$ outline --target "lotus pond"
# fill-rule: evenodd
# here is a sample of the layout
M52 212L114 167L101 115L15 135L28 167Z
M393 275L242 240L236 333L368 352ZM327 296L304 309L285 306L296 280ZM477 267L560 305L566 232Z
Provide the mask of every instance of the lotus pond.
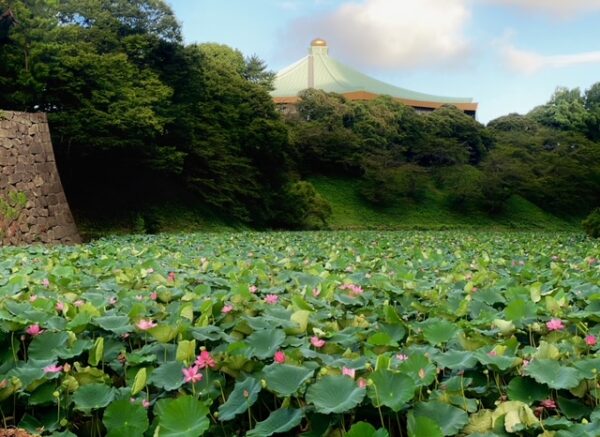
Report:
M76 247L29 247L0 249L0 412L4 427L18 426L36 434L59 436L258 436L283 435L369 437L506 436L583 437L600 435L600 358L597 341L600 331L600 242L569 234L430 232L342 232L334 233L258 233L143 236L107 239Z

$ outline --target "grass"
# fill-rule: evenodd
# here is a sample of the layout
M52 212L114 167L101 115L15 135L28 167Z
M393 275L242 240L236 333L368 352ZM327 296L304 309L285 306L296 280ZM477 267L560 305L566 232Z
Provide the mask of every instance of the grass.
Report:
M465 228L486 228L561 231L577 231L579 226L578 221L562 219L542 210L535 205L520 196L512 196L504 212L496 215L491 215L474 208L461 212L450 209L445 200L444 193L434 189L429 190L422 202L417 203L411 200L403 199L388 207L376 207L364 200L359 193L359 180L319 176L309 179L318 192L328 200L332 207L332 215L329 221L331 228L336 229L442 229Z
M546 212L519 196L512 197L503 213L492 216L475 208L462 213L447 206L444 193L431 186L422 202L404 199L389 207L379 208L365 201L359 193L359 180L320 176L309 179L318 192L328 200L332 207L333 213L329 221L330 227L336 230L376 229L381 230L450 229L508 229L562 231L579 231L579 221L562 219ZM96 208L92 210L73 211L80 233L85 241L111 235L189 232L221 232L247 230L248 226L225 217L191 199L180 199L116 210L112 208Z

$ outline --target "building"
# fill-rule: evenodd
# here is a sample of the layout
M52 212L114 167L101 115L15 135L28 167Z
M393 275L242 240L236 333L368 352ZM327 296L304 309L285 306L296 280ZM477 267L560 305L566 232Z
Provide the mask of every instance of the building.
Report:
M470 98L445 97L421 93L391 85L373 78L339 62L329 56L329 47L324 39L315 39L311 43L308 55L300 60L279 72L275 78L274 89L271 94L276 104L285 112L293 112L298 99L298 92L308 88L313 88L340 94L351 100L371 100L380 95L388 95L401 102L421 112L432 111L446 104L452 105L475 117L478 105Z

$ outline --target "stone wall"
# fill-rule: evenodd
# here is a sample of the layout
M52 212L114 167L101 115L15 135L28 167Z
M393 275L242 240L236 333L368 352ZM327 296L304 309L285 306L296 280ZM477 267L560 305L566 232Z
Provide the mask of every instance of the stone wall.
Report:
M28 244L37 242L70 244L80 242L80 238L67 202L56 166L46 114L0 111L0 245Z

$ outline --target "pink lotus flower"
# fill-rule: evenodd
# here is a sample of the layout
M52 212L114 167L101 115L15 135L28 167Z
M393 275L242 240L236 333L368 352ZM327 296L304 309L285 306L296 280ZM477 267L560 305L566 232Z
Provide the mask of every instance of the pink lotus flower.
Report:
M257 286L253 285L249 286L249 292L253 294L255 294L258 290Z
M53 364L55 365L51 365L47 366L43 369L45 373L58 373L62 372L63 368L64 367L59 365Z
M523 358L522 365L523 367L527 367L530 363L530 360L524 359Z
M355 378L355 373L356 373L355 369L344 367L342 369L342 375L348 376L353 379Z
M194 383L199 382L203 379L203 375L199 372L199 367L196 365L193 366L188 368L181 369L184 375L184 382L187 383L189 382Z
M84 300L79 299L74 302L74 305L79 308L83 306L85 304Z
M281 364L285 362L286 360L286 356L284 352L282 351L277 351L274 355L274 361L279 364Z
M174 272L170 272L169 271L167 280L170 282L174 282L176 278L176 274Z
M558 331L564 329L565 327L561 319L552 319L546 323L546 325L549 331Z
M312 293L313 297L318 297L320 295L321 291L317 288L313 288Z
M272 305L277 303L279 299L280 298L276 295L272 294L268 294L264 299L265 303L270 304Z
M31 325L26 329L26 333L32 336L35 336L39 335L45 331L40 328L39 324L36 323L36 324Z
M488 352L488 355L492 357L493 357L497 356L497 352L495 350L491 350L493 351Z
M591 346L595 346L597 343L597 338L593 335L589 335L585 337L586 346L587 345L591 347Z
M142 399L142 404L143 408L147 409L148 408L150 407L151 403L149 400L145 399L143 401Z
M547 399L540 402L540 405L546 409L556 409L557 407L556 402L552 399Z
M211 354L207 351L206 350L202 350L198 356L195 362L196 365L201 369L209 367L213 368L217 365L214 359Z
M361 286L354 284L343 284L340 288L340 289L345 290L349 290L350 294L354 297L359 295L363 293L363 290Z
M226 305L222 308L221 312L225 314L226 314L230 313L233 309L234 308L233 305Z
M140 330L145 331L153 328L157 326L157 323L156 323L151 320L141 319L142 320L138 321L136 325Z
M46 288L48 288L50 284L49 280L46 278L45 277L42 281L42 285Z
M366 380L362 377L357 380L358 387L363 389L367 387L367 380Z
M310 340L311 344L315 347L318 348L322 348L326 343L326 341L316 336L312 336Z
M478 292L478 287L472 287L471 291L474 292L472 293Z
M158 297L158 296L157 292L152 292L150 295L150 299L154 301L156 301Z
M29 300L31 303L35 302L38 298L38 296L34 294L35 295L31 295L29 298Z
M65 306L64 303L59 301L59 302L56 303L55 307L57 311L61 312L63 311Z
M396 357L399 361L404 361L408 360L409 357L407 355L403 354L397 354Z

